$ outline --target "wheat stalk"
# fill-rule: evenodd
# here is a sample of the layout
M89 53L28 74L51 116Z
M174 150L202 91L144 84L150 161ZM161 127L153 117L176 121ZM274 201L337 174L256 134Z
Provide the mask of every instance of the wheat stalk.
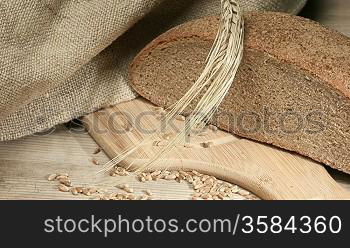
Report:
M201 128L211 119L226 95L232 84L235 77L242 58L243 52L244 25L243 16L239 5L236 0L221 0L221 17L219 30L211 50L207 58L205 68L199 78L189 90L170 110L163 120L166 125L175 119L177 115L182 113L202 92L204 88L208 88L197 104L194 110L186 120L185 127L173 139L169 141L168 145L162 149L151 159L143 166L136 171L137 172L147 169L159 159L163 157L173 149L177 143L181 142L183 139L191 130ZM107 163L104 167L102 171L107 171L122 161L133 153L146 143L148 143L156 138L160 132L159 128L159 132L145 139L139 144L126 150L118 156Z

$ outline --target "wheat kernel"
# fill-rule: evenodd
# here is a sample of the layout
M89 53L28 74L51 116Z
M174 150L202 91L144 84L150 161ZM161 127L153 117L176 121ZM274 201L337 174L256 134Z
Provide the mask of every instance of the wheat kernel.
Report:
M185 171L179 171L179 175L180 174L184 176L187 176L189 174Z
M215 144L212 142L205 142L201 143L202 147L205 148L209 148L213 146Z
M149 190L144 190L145 194L149 196L152 196L154 194Z
M207 175L204 175L201 179L202 182L204 182L211 177Z
M243 190L241 190L237 193L242 196L246 196L250 195L250 192L247 191L242 189Z
M194 170L192 172L195 176L200 177L198 176L202 176L202 174Z
M134 193L134 190L131 188L126 187L127 188L122 189L126 192L129 193Z
M162 107L155 106L154 108L153 106L153 111L164 111L164 108Z
M150 174L153 176L158 176L162 173L160 172L162 171L158 170L153 172Z
M170 181L171 180L175 180L176 179L176 175L172 175L174 174L165 176L166 177L163 179L168 180Z
M234 200L245 200L247 199L242 196L238 195L235 195L231 198Z
M194 148L194 145L189 143L187 143L183 146L186 148Z
M110 200L110 197L106 195L103 195L101 198L101 200Z
M240 188L236 185L232 187L231 190L232 193L238 193L240 189L238 189Z
M53 181L57 178L57 174L52 174L48 176L47 180L49 181Z
M94 150L93 154L95 155L100 153L101 152L101 148L99 147L98 147Z
M62 180L67 180L68 178L68 176L64 175L58 175L56 178L56 180L59 180L57 181Z
M93 194L97 193L97 189L95 188L90 188L89 191L92 195Z
M175 118L177 119L175 120L184 121L186 120L185 116L179 115Z
M214 180L211 178L208 179L204 181L206 182L203 182L207 185L213 185L214 184Z
M120 184L122 185L117 185L116 187L123 190L124 189L129 187L129 185L127 184Z
M69 187L72 186L71 181L69 179L65 178L66 179L60 179L59 182L64 185Z
M188 183L193 183L193 181L194 181L192 176L191 175L187 175L186 177L186 181L190 182Z
M95 165L99 165L100 163L96 160L98 159L93 158L92 160L91 158L91 162Z
M206 185L202 184L198 184L193 187L195 188L193 189L198 190L204 187Z
M201 198L202 196L202 198L207 200L207 199L211 198L210 194L206 193L204 194L202 194Z
M168 141L164 140L160 141L157 143L157 146L161 147L166 146L168 145Z
M88 196L92 195L91 194L88 188L84 188L82 192L84 195Z
M209 193L211 188L209 187L204 187L200 189L202 193Z
M207 136L209 134L206 132L202 132L197 135L199 136Z
M192 196L195 197L200 197L202 195L199 193L193 193Z
M152 174L147 174L147 176L145 178L146 181L152 181L153 179L151 175Z
M218 129L217 127L213 125L209 125L209 129L215 132L219 130Z
M134 130L133 126L129 125L127 126L126 126L125 130L128 132L132 132Z
M132 200L136 200L137 199L136 196L132 195L130 195L126 196L127 199Z
M58 176L69 177L69 174L67 173L59 173Z
M79 194L76 188L73 188L70 190L73 195L78 195Z
M173 135L170 133L166 134L165 134L162 136L164 140L170 140L171 139Z
M82 193L83 192L83 188L81 187L76 187L76 189L78 193Z

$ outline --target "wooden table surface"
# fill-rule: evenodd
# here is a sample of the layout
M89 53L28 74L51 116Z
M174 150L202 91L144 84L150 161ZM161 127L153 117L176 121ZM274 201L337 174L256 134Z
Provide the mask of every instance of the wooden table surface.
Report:
M36 135L13 141L0 143L0 199L90 199L82 196L74 196L67 193L57 192L57 182L48 182L46 179L49 174L58 172L67 173L71 176L73 183L81 185L90 185L90 179L81 175L92 175L100 169L101 165L95 165L90 161L94 158L102 164L108 161L107 156L102 152L96 155L92 155L97 146L90 136L79 128L65 125L59 125L52 133L44 135ZM350 36L350 1L342 0L310 0L308 4L301 15L318 21L325 25ZM130 179L129 183L137 192L141 192L145 188L149 189L155 194L157 199L190 199L190 196L193 192L188 185L184 183L168 182L150 182L143 185L135 179ZM350 176L330 169L331 175L343 186L350 191ZM104 186L109 187L114 187L116 182L110 178L104 182Z

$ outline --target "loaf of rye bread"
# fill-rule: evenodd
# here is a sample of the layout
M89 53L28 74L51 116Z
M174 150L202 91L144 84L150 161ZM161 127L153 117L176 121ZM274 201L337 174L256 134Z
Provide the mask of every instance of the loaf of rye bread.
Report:
M245 14L245 40L244 57L235 80L212 122L222 129L243 137L270 144L301 154L339 170L350 173L350 38L307 19L280 13L260 12L253 12ZM130 83L139 94L159 106L168 107L179 99L197 79L205 65L205 60L215 38L219 22L218 17L208 17L178 26L157 38L141 51L130 66ZM195 100L186 112L190 111L196 104Z

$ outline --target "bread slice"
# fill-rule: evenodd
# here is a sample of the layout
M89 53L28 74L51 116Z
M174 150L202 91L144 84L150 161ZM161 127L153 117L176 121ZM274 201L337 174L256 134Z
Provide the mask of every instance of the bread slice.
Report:
M350 173L350 38L328 29L312 21L303 18L280 13L260 12L252 12L245 15L246 27L244 57L237 76L230 90L213 121L218 127L235 134L302 154L339 170ZM214 40L218 27L218 17L210 17L181 25L160 36L143 49L130 66L130 81L133 87L139 94L157 105L167 107L179 99L197 79L203 69L206 57ZM188 110L194 107L194 103Z

